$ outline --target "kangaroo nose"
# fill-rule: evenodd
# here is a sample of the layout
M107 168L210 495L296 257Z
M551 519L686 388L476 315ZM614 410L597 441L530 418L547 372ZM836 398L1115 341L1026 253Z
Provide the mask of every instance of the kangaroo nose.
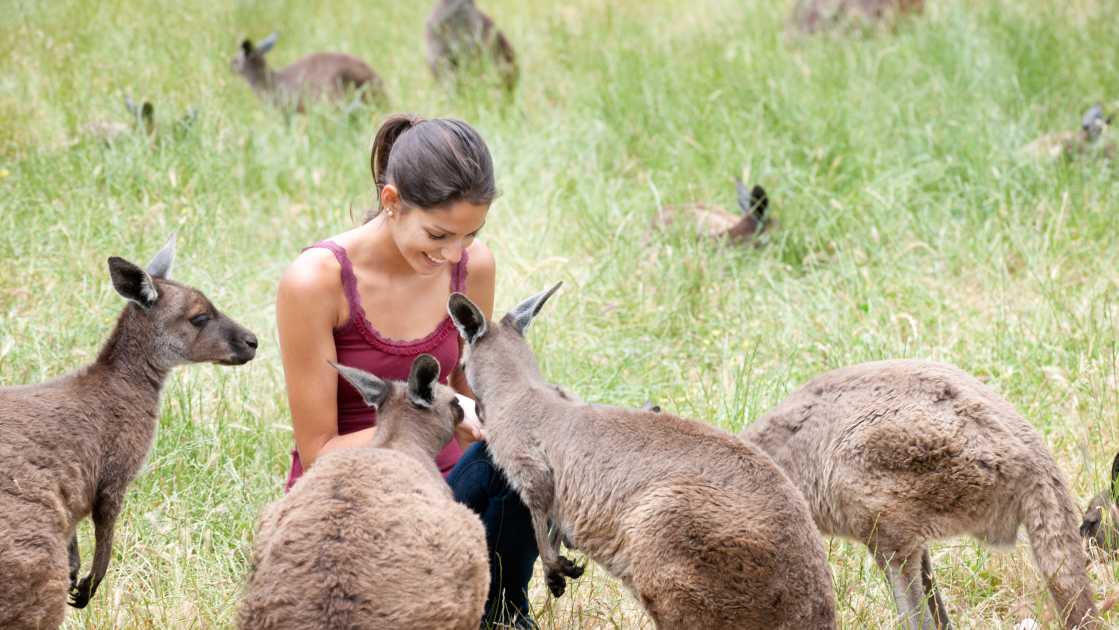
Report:
M258 346L258 342L257 338L254 334L250 333L242 340L249 347L255 350Z

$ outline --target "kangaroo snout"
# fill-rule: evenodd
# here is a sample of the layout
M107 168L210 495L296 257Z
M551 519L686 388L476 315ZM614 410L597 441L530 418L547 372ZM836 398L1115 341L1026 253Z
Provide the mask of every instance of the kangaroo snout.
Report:
M255 356L258 345L258 339L251 331L245 330L245 331L232 334L229 344L231 354L229 358L218 362L224 365L242 365L252 360Z

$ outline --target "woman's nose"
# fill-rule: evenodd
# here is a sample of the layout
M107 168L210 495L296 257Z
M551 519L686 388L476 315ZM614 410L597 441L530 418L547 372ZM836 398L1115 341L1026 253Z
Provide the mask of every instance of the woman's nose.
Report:
M444 247L441 253L444 259L453 264L457 264L461 258L464 247L460 242L460 244Z

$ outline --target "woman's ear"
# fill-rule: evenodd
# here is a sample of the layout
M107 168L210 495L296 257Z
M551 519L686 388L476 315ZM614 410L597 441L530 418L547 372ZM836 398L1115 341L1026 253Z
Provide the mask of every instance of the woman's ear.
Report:
M387 213L391 217L400 213L392 211L400 205L400 197L397 189L391 184L387 184L381 189L380 196L380 205Z

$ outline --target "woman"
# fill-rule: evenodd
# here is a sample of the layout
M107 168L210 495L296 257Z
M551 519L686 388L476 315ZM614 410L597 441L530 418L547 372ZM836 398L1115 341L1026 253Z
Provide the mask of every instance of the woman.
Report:
M458 335L445 309L451 291L465 292L492 319L495 269L492 254L477 238L496 193L491 156L483 140L471 126L457 120L399 116L388 119L376 134L370 162L380 204L361 225L304 250L283 274L277 294L277 323L296 444L287 489L323 454L333 450L369 444L376 429L376 415L326 361L332 360L369 371L385 379L406 380L412 360L420 353L434 354L442 367L440 381L473 398L459 365L461 349ZM475 422L463 422L457 435L435 459L458 500L476 511L485 525L490 555L491 581L485 621L508 623L517 628L536 628L528 613L527 586L537 554L529 513L490 459Z

